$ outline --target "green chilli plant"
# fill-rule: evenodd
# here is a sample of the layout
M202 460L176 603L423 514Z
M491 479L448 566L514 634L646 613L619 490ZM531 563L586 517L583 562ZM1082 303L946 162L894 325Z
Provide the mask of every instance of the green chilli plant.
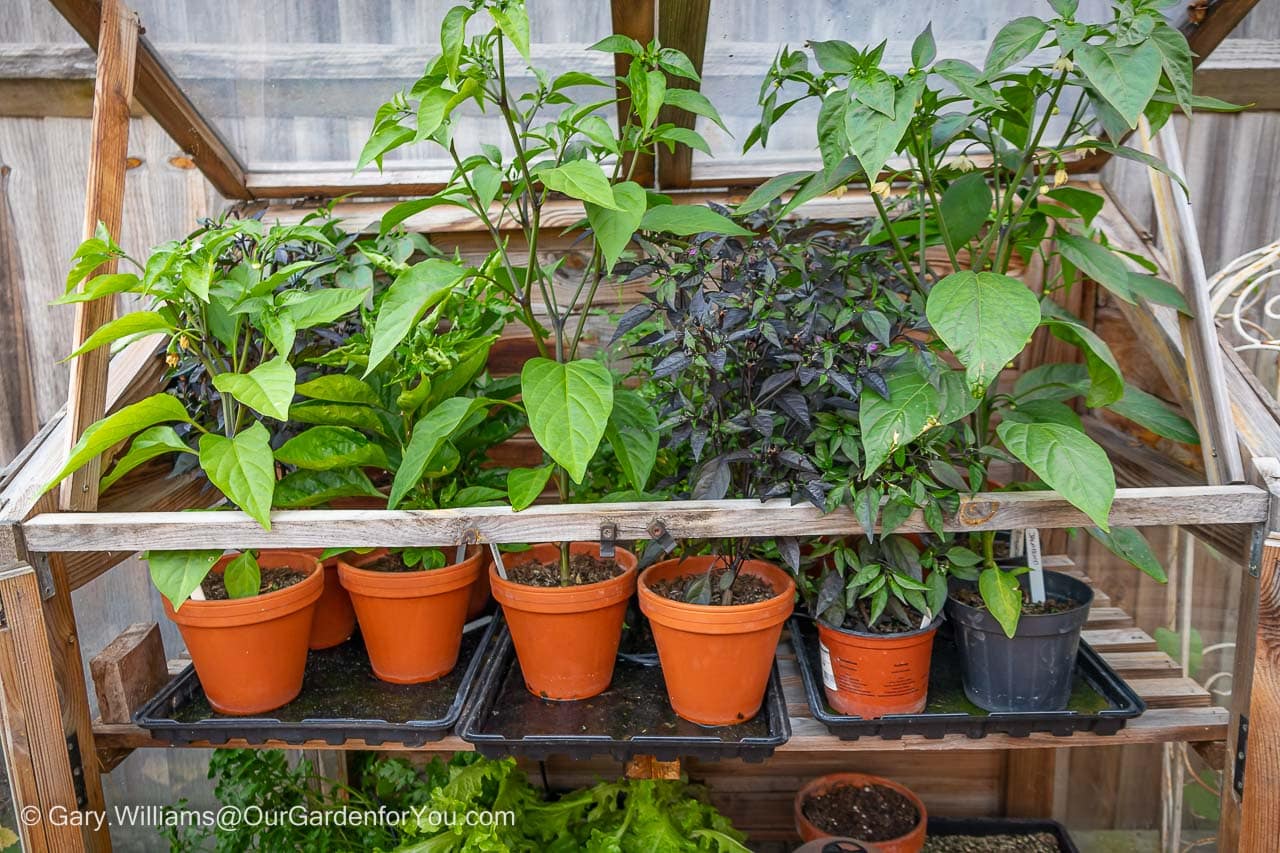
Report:
M128 449L102 478L103 489L147 461L170 452L194 458L214 487L267 530L278 480L271 440L287 423L297 384L296 362L309 330L331 324L354 311L368 296L369 286L339 287L333 272L339 264L334 228L312 222L291 226L269 226L250 218L211 223L185 238L156 247L144 264L133 260L102 227L76 250L60 305L125 294L140 296L147 305L101 326L69 358L101 347L154 334L164 335L168 364L176 370L186 361L200 365L217 395L212 401L159 392L89 425L62 469L45 487L50 488L95 457L128 440ZM178 608L201 582L221 552L150 552L151 577L162 593ZM227 570L227 590L256 595L256 585L239 581L237 573L258 569L251 559L235 561ZM94 275L109 260L131 263L136 271Z
M613 34L590 49L630 57L629 73L611 80L574 70L553 77L532 64L529 18L520 0L477 0L451 8L442 21L439 52L413 86L379 108L358 169L403 146L425 142L445 150L455 166L444 188L430 196L396 205L381 220L384 232L427 208L450 206L468 210L482 222L494 245L486 259L472 267L457 261L434 260L429 275L410 272L395 281L375 320L368 370L372 371L442 293L471 277L483 277L505 292L517 306L516 317L532 332L539 354L523 365L521 391L531 431L550 461L538 467L512 469L507 480L511 504L517 511L534 502L554 475L561 501L570 499L572 483L581 484L603 439L607 439L635 488L643 491L657 445L647 438L657 425L641 400L616 384L605 364L579 354L595 296L632 240L640 232L743 234L744 230L710 208L677 206L633 180L639 162L662 145L710 149L700 134L660 118L664 106L704 116L724 127L718 112L702 94L673 85L676 78L699 79L691 61L679 51ZM585 234L586 262L571 272L563 257L545 264L539 255L539 240L549 222L545 212L561 196L583 203L584 218L572 228ZM469 104L499 119L501 138L466 147L455 136L458 121ZM562 551L562 577L568 578L568 544ZM620 125L609 122L626 105ZM505 233L513 224L523 241Z
M1178 109L1236 109L1227 103L1191 94L1192 55L1183 35L1162 17L1163 0L1118 0L1107 22L1077 20L1077 0L1049 0L1055 16L1016 18L997 31L981 68L958 59L940 58L929 26L912 43L910 68L898 72L885 65L885 44L862 50L841 41L811 42L807 51L782 49L761 87L762 116L746 145L767 144L771 127L800 100L819 99L817 135L823 168L780 175L759 187L739 210L748 213L790 193L784 211L857 180L867 182L882 226L867 240L888 247L900 260L898 271L923 298L932 346L900 361L887 377L888 399L864 396L859 418L866 465L865 475L929 431L954 424L953 466L974 492L990 487L990 463L1020 463L1097 525L1089 530L1109 548L1161 580L1164 573L1137 531L1110 529L1107 518L1116 490L1113 469L1103 449L1085 434L1079 415L1067 402L1079 396L1088 408L1105 407L1175 441L1198 442L1192 425L1152 396L1128 385L1105 341L1053 299L1086 276L1126 303L1147 300L1189 310L1178 289L1154 276L1151 263L1111 246L1095 221L1103 206L1102 196L1069 183L1069 164L1083 155L1099 150L1168 172L1164 163L1120 142L1144 118L1157 129ZM1026 372L1010 389L996 380L1040 328L1081 350L1082 364L1050 364ZM1011 634L1021 600L1015 575L996 571L991 533L982 535L980 587L988 605ZM1040 296L1010 272L1037 257L1050 273Z

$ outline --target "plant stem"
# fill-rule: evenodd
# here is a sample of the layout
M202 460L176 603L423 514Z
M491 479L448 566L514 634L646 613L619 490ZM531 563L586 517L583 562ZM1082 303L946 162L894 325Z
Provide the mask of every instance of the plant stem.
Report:
M919 284L911 274L912 266L909 257L893 229L890 217L879 196L873 192L871 195L882 224L888 234L894 252L903 267L903 272L899 272L899 277L914 288Z

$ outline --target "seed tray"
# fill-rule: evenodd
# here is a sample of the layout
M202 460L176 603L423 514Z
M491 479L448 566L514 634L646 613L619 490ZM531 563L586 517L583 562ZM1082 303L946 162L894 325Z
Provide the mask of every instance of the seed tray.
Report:
M961 818L929 817L927 835L931 837L940 836L982 837L996 835L1026 836L1047 833L1056 839L1060 853L1079 853L1078 849L1063 826L1056 821L1036 819L996 818Z
M317 739L336 746L357 738L372 746L391 742L411 747L442 739L458 722L496 628L493 617L486 616L469 623L464 632L457 665L448 675L428 683L403 685L381 681L373 674L360 634L337 647L309 652L302 690L298 697L269 716L243 717L218 714L210 705L190 664L134 715L134 721L158 739L176 745L206 742L219 745L235 739L258 745L270 741L296 745Z
M1037 732L1067 737L1079 731L1111 736L1121 729L1127 720L1141 715L1147 708L1135 692L1084 640L1080 641L1073 694L1066 710L1049 712L988 712L972 704L963 693L959 653L949 631L940 629L935 638L930 673L929 693L925 711L915 714L890 715L872 719L838 713L828 705L822 685L817 628L811 620L792 617L789 630L812 715L840 739L854 740L864 736L897 739L905 735L920 735L935 740L951 734L962 734L974 739L997 733L1021 738Z
M651 755L661 760L692 758L711 760L738 758L751 762L762 761L790 738L791 731L776 663L772 671L761 710L754 719L733 726L707 727L679 718L669 704L661 669L652 653L623 654L618 657L610 689L588 700L561 702L540 699L527 689L505 625L495 637L492 652L479 678L474 700L458 732L485 757L521 756L541 761L554 754L579 759L607 755L623 762L635 755Z

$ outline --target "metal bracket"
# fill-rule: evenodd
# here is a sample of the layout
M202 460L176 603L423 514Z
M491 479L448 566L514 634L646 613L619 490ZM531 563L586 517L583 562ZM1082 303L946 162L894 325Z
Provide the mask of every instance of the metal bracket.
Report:
M677 543L668 530L664 522L660 519L656 519L648 525L647 530L652 540L656 542L665 554L670 554L675 548Z
M47 600L54 596L56 589L53 578L48 555L44 553L32 553L29 558L36 575L37 583L42 599Z
M1239 722L1236 743L1236 752L1234 758L1233 781L1233 788L1238 798L1243 796L1249 725L1248 717L1241 715Z
M600 556L603 558L613 558L616 553L616 547L618 535L618 525L613 522L605 522L600 525Z
M1264 545L1268 534L1267 525L1257 523L1253 528L1251 538L1249 559L1247 568L1249 575L1255 579L1260 578L1260 569Z
M84 771L79 741L76 733L66 734L66 746L73 779L73 784L77 806L81 810L87 809L88 804Z

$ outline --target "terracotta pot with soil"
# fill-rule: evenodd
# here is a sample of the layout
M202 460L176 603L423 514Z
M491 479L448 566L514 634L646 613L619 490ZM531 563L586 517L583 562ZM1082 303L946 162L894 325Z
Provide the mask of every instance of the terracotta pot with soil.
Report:
M507 580L500 577L492 563L488 574L493 596L502 607L527 688L541 698L561 701L586 699L605 691L611 681L627 604L635 589L637 559L631 552L618 548L613 559L600 559L598 543L579 542L570 545L572 585L560 586L560 547L556 544L538 544L529 551L507 555Z
M824 690L828 702L840 713L871 719L891 714L912 714L921 712L926 707L933 642L941 619L939 615L927 627L898 632L874 633L835 627L822 620L818 621L819 649Z
M214 710L222 714L249 715L265 713L292 701L301 690L315 605L322 593L324 577L317 559L307 554L287 551L261 551L257 558L262 578L260 595L229 600L221 574L237 553L221 557L201 586L205 600L188 599L175 611L170 602L162 596L165 612L179 627L206 696Z
M309 644L311 650L322 650L339 645L351 637L356 623L355 613L348 593L341 585L338 575L338 556L321 561L324 577L324 585L322 594L316 604ZM319 559L325 549L312 549L297 549L301 552Z
M878 853L917 853L923 846L926 837L927 813L924 804L910 789L889 779L858 773L834 773L812 780L797 793L794 805L794 817L797 830L804 842L826 837L845 837L868 843Z
M728 602L704 605L687 602L686 585L712 571L712 590L719 590L719 577L728 570L723 557L697 556L657 563L641 574L639 585L640 606L651 625L672 707L682 717L698 724L713 726L737 724L753 718L762 704L782 627L793 610L795 586L790 576L776 565L756 560L744 561Z
M338 560L340 582L350 595L373 671L381 680L403 684L427 682L448 674L456 666L472 588L483 565L483 549L472 546L462 562L436 569L419 569L406 566L399 556L382 548L364 555L346 555Z

